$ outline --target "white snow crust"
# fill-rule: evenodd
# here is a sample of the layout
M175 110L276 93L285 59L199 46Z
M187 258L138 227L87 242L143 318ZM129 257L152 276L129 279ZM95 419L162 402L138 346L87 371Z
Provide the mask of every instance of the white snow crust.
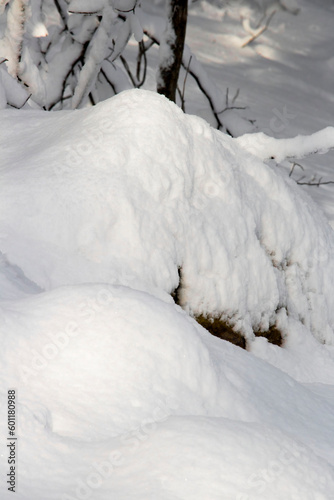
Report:
M95 500L120 499L237 499L281 500L287 492L297 500L329 499L334 492L333 401L327 401L271 365L232 345L213 337L171 301L165 302L148 294L125 287L99 284L69 286L18 300L1 302L1 339L1 387L16 387L19 403L18 412L19 480L18 499L50 500L91 498ZM6 435L6 394L1 390L0 435ZM0 472L3 476L6 468L4 446L1 450Z

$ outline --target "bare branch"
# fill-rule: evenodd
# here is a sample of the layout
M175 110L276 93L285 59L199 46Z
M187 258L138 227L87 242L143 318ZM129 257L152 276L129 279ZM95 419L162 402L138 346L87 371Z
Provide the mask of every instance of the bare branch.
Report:
M232 104L234 104L234 103L238 97L240 92L240 88L238 88L235 95L232 100Z
M16 109L22 109L25 105L32 95L33 94L29 94L25 100L22 105L18 106L14 105L15 104L8 103L9 106Z
M146 48L144 41L140 41L138 44L139 52L138 50L137 65L136 75L137 79L137 87L140 88L144 83L146 79L147 69L147 58L146 53L153 44L152 40L150 43ZM144 60L144 68L142 77L140 77L141 69L141 61Z
M120 54L120 59L134 87L137 88L138 86L136 81L135 80L134 76L133 76L128 64L125 58L121 55Z
M180 94L181 100L181 108L184 112L185 110L184 106L185 104L185 97L184 99L185 93L186 83L187 77L189 73L189 70L192 58L192 54L189 59L189 62L186 69L186 72L184 80L183 85L182 93Z
M160 42L155 36L151 34L148 30L144 29L144 33L153 43L154 44L158 45L159 46L160 46Z
M101 67L101 71L100 72L111 87L114 92L115 96L117 92L116 91L115 87L113 83L108 77L102 68Z
M121 13L126 13L135 12L136 7L138 3L138 0L135 0L134 6L130 9L126 10L122 10L118 8L113 7L115 11Z
M223 113L228 110L232 110L234 109L239 110L243 110L247 108L244 106L235 106L233 105L239 94L240 90L241 89L237 89L236 93L232 99L232 105L229 104L229 87L227 87L226 92L225 104L226 104L225 108L220 111L217 111L217 115L219 115Z
M228 106L226 107L222 110L216 113L219 115L223 113L228 110L234 110L232 109L239 110L244 110L248 108L245 106Z
M200 78L198 74L193 71L189 69L189 74L193 77L197 84L200 90L204 95L207 99L208 101L213 114L217 122L217 126L218 130L223 128L223 124L219 117L219 115L215 108L214 102L210 94L206 90L202 83ZM232 136L231 132L227 129L226 130L227 133ZM182 62L182 66L186 69L186 65Z
M291 177L296 166L299 166L303 171L304 169L304 167L300 164L296 162L293 162L293 164L289 173L289 177Z
M305 182L297 181L295 182L299 185L303 185L314 186L318 187L322 185L334 184L334 181L321 181L322 178L319 179L319 180L315 182L309 181Z
M317 178L315 174L311 179L307 180L304 179L306 179L306 175L304 175L297 180L295 180L298 185L305 185L318 187L322 185L325 185L334 184L334 181L331 180L327 181L322 181L322 177ZM294 162L293 163L291 169L289 173L289 177L291 177L296 166L300 167L304 172L304 168L300 163Z

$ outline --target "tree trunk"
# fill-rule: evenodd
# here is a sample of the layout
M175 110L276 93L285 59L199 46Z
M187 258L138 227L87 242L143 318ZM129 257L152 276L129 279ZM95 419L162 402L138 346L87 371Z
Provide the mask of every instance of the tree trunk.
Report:
M167 0L167 21L166 28L161 40L160 51L160 61L157 76L157 92L164 95L170 100L175 102L178 78L183 54L184 44L186 31L187 17L188 0Z

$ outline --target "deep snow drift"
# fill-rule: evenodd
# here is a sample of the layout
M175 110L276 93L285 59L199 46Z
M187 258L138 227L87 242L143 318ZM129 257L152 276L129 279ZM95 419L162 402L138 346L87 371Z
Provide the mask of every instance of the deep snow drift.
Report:
M332 304L334 273L334 235L325 218L315 204L290 181L240 147L238 142L216 131L200 118L183 114L179 108L155 93L133 90L121 94L91 109L60 113L2 111L0 128L2 151L0 197L0 246L9 262L19 267L28 279L45 290L66 284L101 282L125 284L161 296L161 291L172 292L179 284L178 268L181 268L180 301L186 311L196 314L223 315L249 339L253 339L253 330L266 330L278 320L284 333L287 326L286 312L290 319L299 322L321 342L333 343L334 310Z
M108 285L79 285L62 288L16 301L2 302L1 335L1 388L16 387L18 391L18 500L120 499L212 500L282 500L288 491L289 497L300 500L330 499L334 493L333 415L334 405L303 387L287 375L239 348L213 337L171 301L167 303L144 292ZM6 397L1 391L0 436L6 436ZM1 444L1 476L5 477L7 456L4 440Z
M283 500L330 500L334 495L333 397L325 384L334 383L332 302L334 277L333 232L320 210L293 182L242 148L238 142L216 131L199 118L185 115L175 106L157 94L141 91L128 91L91 109L70 112L2 111L0 118L0 287L2 298L0 305L0 409L0 477L7 474L6 423L6 390L14 386L18 392L18 500L128 499L145 500ZM187 313L224 314L246 334L252 354L213 337L190 317ZM265 329L276 321L286 336L285 349L270 345L262 338L253 339L253 328ZM178 285L178 268L181 272L181 310L169 295Z

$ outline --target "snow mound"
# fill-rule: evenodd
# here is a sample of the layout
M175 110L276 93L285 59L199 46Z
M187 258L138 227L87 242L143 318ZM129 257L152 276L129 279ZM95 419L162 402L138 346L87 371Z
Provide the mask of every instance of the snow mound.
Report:
M94 284L65 287L15 301L3 301L1 305L0 338L1 342L0 365L1 387L16 387L18 408L19 484L17 496L19 500L68 500L90 498L105 500L110 498L143 500L152 499L214 499L281 500L287 491L297 500L329 499L334 495L333 443L334 405L296 382L287 375L245 351L213 337L176 305L126 287ZM6 435L6 393L0 392L0 433ZM4 478L7 465L1 453L0 471Z
M332 304L334 273L334 241L333 232L323 214L295 184L242 148L239 142L213 129L200 118L183 114L179 108L161 96L147 91L130 90L89 109L54 113L7 110L1 111L0 249L10 264L20 267L27 279L46 291L62 285L99 282L127 285L162 297L179 286L179 301L184 309L193 315L206 314L220 316L234 324L249 340L253 339L253 330L266 330L285 315L302 324L322 342L333 343L334 310Z

